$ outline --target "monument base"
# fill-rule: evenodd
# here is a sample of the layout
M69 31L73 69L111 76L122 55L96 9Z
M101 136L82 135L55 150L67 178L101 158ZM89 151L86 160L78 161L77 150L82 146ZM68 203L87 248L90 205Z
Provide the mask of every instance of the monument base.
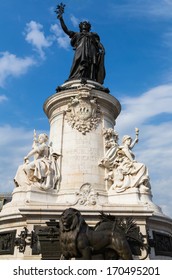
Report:
M33 259L59 259L60 257L59 237L58 226L55 226L54 245L52 247L52 239L53 227L47 227L48 222L58 224L61 215L64 210L70 207L78 209L82 214L89 226L94 227L99 221L100 212L118 217L132 218L139 228L144 239L144 243L148 246L149 252L144 250L132 256L135 259L172 259L171 232L171 228L172 220L163 214L157 206L146 203L130 203L124 204L120 203L118 198L118 203L112 204L108 202L103 205L87 205L77 204L77 206L66 204L62 205L48 201L52 197L47 195L46 200L47 202L43 204L37 201L26 201L20 202L20 206L15 200L9 203L4 206L0 216L0 259L26 259L24 260ZM7 238L11 238L9 243L4 243ZM41 191L32 193L36 197ZM96 257L100 260L100 255ZM42 247L40 249L40 242ZM52 251L52 258L51 255L51 249ZM26 197L28 198L28 192ZM46 254L46 249L48 253Z
M44 110L50 122L49 148L56 157L51 163L51 158L43 158L42 165L48 167L50 171L57 171L55 183L50 180L48 189L41 189L41 184L45 177L39 179L39 186L35 183L29 185L29 177L23 184L18 181L12 195L12 201L3 206L0 216L0 259L51 259L51 249L52 251L52 259L60 258L58 222L63 211L70 207L75 208L81 212L88 225L94 227L99 221L100 212L118 217L131 218L135 221L144 239L144 243L148 250L142 250L133 254L133 259L172 259L172 220L164 215L159 207L153 203L150 188L140 187L140 179L142 179L142 170L145 170L145 166L137 165L136 171L140 170L141 175L131 174L130 178L132 184L132 176L135 176L137 187L128 185L124 192L117 192L115 183L116 177L113 169L108 169L107 165L114 157L116 150L119 146L116 141L114 130L115 121L120 112L121 107L117 99L107 93L106 89L96 82L88 81L84 84L77 80L68 82L62 85L59 92L49 97L44 104ZM28 166L23 169L23 176L15 176L22 181ZM41 168L39 160L36 166ZM56 242L53 247L51 241ZM51 169L54 163L56 168ZM42 241L42 249L39 247ZM121 178L120 184L124 183ZM53 179L51 175L49 179Z

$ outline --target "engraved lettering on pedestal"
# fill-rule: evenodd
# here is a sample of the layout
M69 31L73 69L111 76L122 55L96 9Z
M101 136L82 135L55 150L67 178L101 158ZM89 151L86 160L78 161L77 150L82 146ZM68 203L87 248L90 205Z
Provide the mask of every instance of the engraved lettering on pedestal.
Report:
M74 97L71 98L71 100L68 105L68 109L66 111L66 119L67 121L72 127L76 129L83 134L85 134L90 131L96 128L99 123L101 119L101 114L99 105L97 104L97 100L96 98L91 96L90 91L91 93L91 88L87 86L82 86L78 88L78 95Z
M78 145L78 149L71 150L70 152L70 156L68 159L68 165L70 168L79 172L86 173L90 173L97 172L97 167L95 163L96 161L97 163L98 158L100 158L101 153L94 148L94 146L89 148L85 146L85 143L83 143L83 147L81 147L78 140L76 140L76 145ZM75 166L74 168L74 164L75 162Z

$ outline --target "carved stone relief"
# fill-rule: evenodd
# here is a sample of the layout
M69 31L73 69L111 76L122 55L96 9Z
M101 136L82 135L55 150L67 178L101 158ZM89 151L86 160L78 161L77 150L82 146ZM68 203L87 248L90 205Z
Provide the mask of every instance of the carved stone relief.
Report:
M96 205L97 203L97 195L99 194L95 193L95 192L93 188L90 183L86 183L84 184L80 187L80 188L79 192L76 193L77 199L77 203L81 205L91 205L89 206L93 205Z
M12 230L14 231L7 231L0 233L0 255L12 254L13 256L14 250L14 244L16 232L16 230Z
M68 105L68 109L66 111L66 115L65 117L67 121L72 127L76 129L83 134L85 134L96 128L99 123L101 119L101 114L99 105L97 104L97 100L95 97L91 96L91 88L85 85L78 88L78 95L74 97L72 97Z
M104 158L100 161L99 165L102 166L106 167L107 169L111 170L113 166L113 162L115 158L115 152L118 146L118 135L116 131L111 128L107 129L105 129L103 130L103 134L105 141L105 154Z
M149 240L148 238L149 247L154 247L155 253L155 255L169 256L172 257L172 236L168 234L161 232L153 231L153 238L150 238L149 234L148 233Z

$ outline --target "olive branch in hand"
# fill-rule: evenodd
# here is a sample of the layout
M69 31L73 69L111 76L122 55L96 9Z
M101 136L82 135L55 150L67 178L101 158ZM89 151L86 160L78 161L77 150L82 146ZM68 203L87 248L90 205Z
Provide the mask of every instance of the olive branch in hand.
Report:
M57 13L57 18L61 18L64 12L64 9L66 5L62 3L61 2L58 6L57 4L57 7L55 11L56 15Z

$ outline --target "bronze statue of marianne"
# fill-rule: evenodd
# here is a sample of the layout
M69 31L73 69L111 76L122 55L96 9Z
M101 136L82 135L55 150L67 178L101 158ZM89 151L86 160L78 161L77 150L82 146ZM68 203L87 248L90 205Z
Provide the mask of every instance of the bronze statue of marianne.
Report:
M63 16L65 5L61 3L55 11L57 15L57 17L60 21L61 26L63 30L71 39L71 44L75 52L74 58L69 77L69 80L78 79L87 79L95 81L101 84L103 84L105 76L104 59L105 51L103 46L100 41L100 39L97 33L90 32L91 28L91 24L86 21L80 22L79 27L80 32L71 31L68 29L64 21Z

